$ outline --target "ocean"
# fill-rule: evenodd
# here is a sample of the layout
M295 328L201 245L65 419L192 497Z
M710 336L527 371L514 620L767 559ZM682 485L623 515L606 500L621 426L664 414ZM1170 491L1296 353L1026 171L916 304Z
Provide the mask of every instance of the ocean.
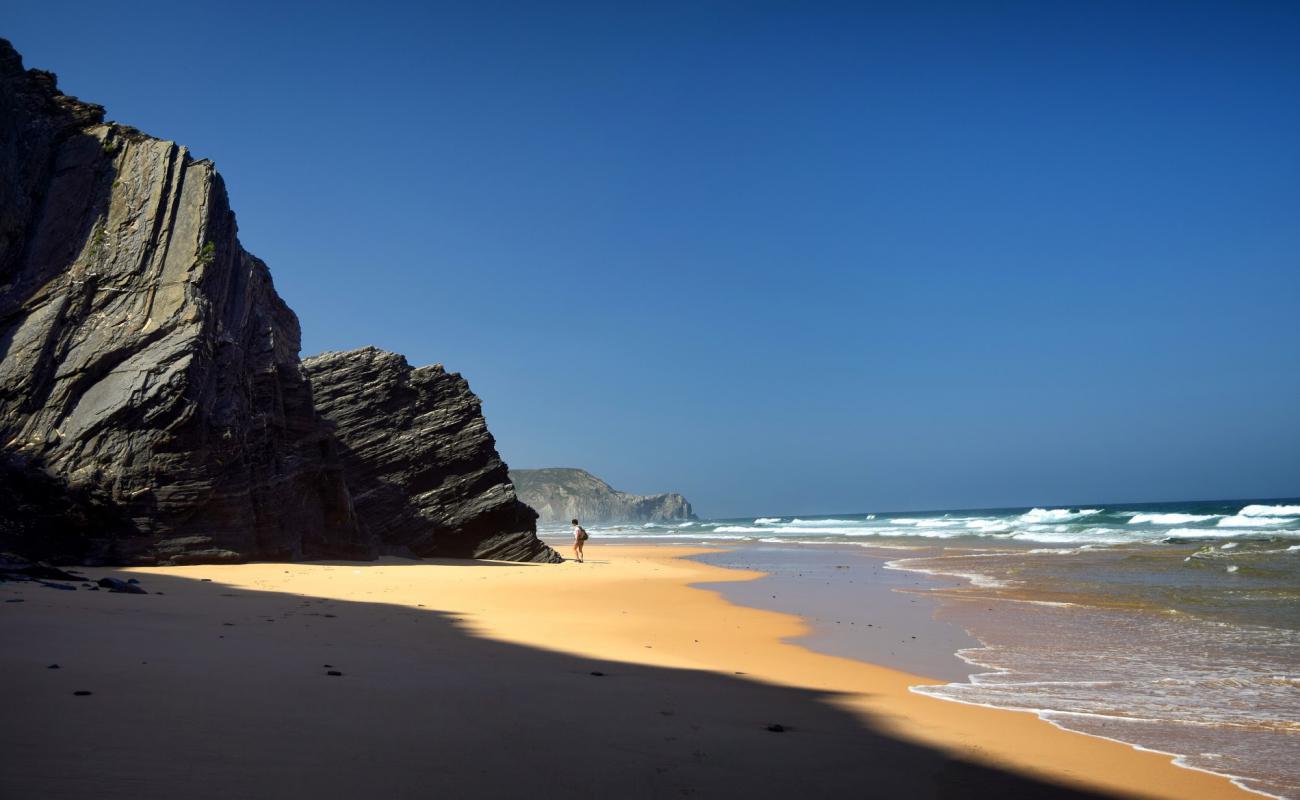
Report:
M1180 765L1232 776L1240 786L1271 796L1300 799L1300 499L1249 500L758 517L589 528L593 541L733 545L738 553L763 551L762 560L799 562L808 551L850 549L883 561L887 569L931 577L933 584L894 590L920 592L935 600L934 619L965 630L972 645L956 649L969 674L945 684L915 687L914 691L957 702L1030 710L1058 726L1176 755ZM835 602L852 607L859 590L843 578ZM567 531L543 530L553 542Z

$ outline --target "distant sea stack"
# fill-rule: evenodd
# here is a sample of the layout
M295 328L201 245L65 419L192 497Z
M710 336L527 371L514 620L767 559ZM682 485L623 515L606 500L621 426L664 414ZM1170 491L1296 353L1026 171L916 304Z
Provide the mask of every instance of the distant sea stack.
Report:
M422 442L418 451L435 462L416 475L402 466L402 449L359 453L343 442L364 434L335 402L328 409L334 420L322 418L300 359L298 318L276 293L266 265L241 247L224 185L210 160L194 160L186 148L104 120L104 109L60 94L53 73L26 69L8 41L0 40L0 500L0 549L38 558L118 564L168 564L316 558L370 558L392 549L546 560L559 558L536 539L531 519L511 505L511 489L475 400L465 386L419 398L412 413L454 416L461 424L447 444ZM432 469L444 480L411 508L369 503L372 474L396 487L422 486ZM443 428L411 426L399 414L393 436L444 436ZM429 542L411 532L416 518L429 521ZM344 466L363 489L355 493Z
M510 476L520 499L535 510L544 524L566 522L576 517L586 523L634 522L638 523L696 519L690 504L681 494L666 493L644 496L625 493L615 490L602 480L581 469L569 468L511 469Z

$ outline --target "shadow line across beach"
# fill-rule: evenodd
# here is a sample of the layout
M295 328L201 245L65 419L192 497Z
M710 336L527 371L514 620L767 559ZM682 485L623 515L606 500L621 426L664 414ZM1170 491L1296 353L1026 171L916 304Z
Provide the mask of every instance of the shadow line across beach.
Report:
M462 615L379 602L358 602L244 588L163 573L139 575L150 595L57 591L32 583L0 584L0 609L3 675L0 698L10 723L0 727L0 797L201 798L519 797L664 797L1095 798L1105 797L963 760L889 735L871 719L835 707L833 694L762 683L745 676L593 659L483 638ZM338 563L335 567L361 571L363 581L367 565Z

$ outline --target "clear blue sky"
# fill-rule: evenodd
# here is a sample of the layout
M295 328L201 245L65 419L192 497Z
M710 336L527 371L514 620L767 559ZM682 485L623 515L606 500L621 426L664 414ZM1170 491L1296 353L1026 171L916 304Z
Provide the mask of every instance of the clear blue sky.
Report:
M270 263L279 290L302 318L304 353L372 344L463 373L480 396L502 453L512 466L582 466L629 491L681 490L708 516L1300 494L1300 5L1293 2L611 3L82 3L6 1L0 27L32 66L57 71L65 91L107 106L110 117L188 145L225 174L245 245Z

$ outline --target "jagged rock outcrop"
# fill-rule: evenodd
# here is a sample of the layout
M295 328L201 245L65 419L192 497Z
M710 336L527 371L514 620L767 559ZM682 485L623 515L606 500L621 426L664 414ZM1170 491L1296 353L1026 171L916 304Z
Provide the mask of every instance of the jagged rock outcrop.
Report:
M625 493L613 489L602 480L581 469L568 468L512 469L510 477L521 500L535 510L544 524L567 522L575 517L587 523L678 521L696 519L690 504L681 494L666 493L644 496Z
M6 42L0 46L0 268L0 444L10 456L120 510L124 525L110 540L90 531L85 556L137 564L369 554L373 548L355 521L332 445L313 412L310 388L298 367L298 320L274 291L266 266L241 248L222 182L210 161L195 161L184 147L102 121L103 110L58 94L52 74L24 71L18 56Z
M324 557L373 558L385 543L355 515L335 439L315 410L312 390L299 364L299 320L275 292L267 266L242 248L222 180L208 160L194 160L185 148L103 120L103 109L59 94L53 74L25 68L10 44L0 39L0 457L0 495L23 499L0 510L0 549L19 550L28 557L115 563L160 564ZM482 532L465 510L460 529Z
M441 365L413 369L402 356L370 347L347 352L329 352L305 359L303 365L314 389L317 411L330 422L341 447L344 470L358 517L390 550L424 557L445 556L557 562L561 558L535 537L535 512L518 500L480 410L480 402L460 375L446 372Z

